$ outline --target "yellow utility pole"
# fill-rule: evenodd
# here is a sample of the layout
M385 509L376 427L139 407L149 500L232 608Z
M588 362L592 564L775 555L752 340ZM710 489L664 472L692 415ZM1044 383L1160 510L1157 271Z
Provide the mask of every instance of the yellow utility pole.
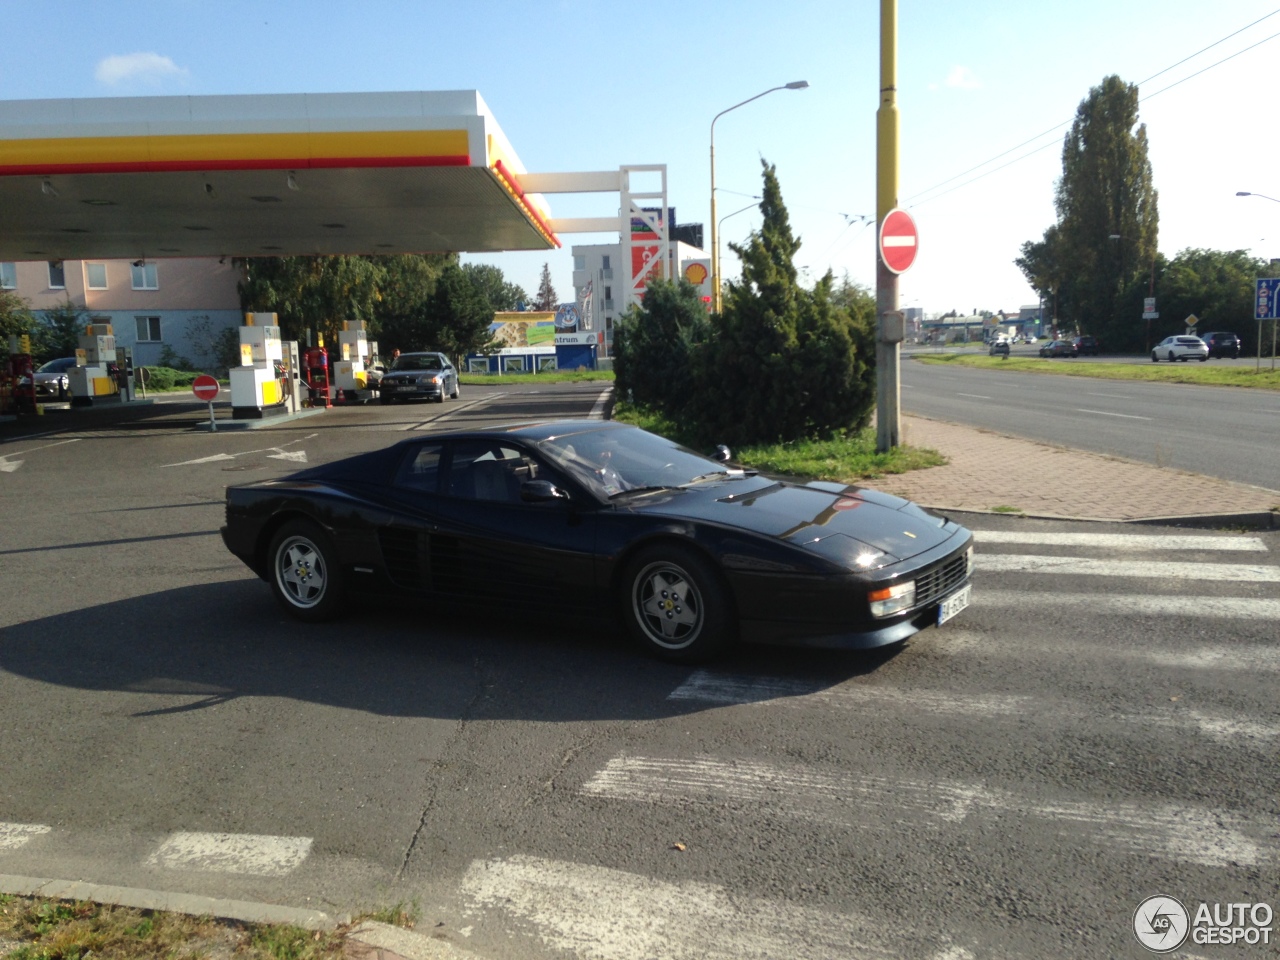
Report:
M902 322L898 310L898 276L885 262L877 244L877 281L876 298L878 321L876 356L877 402L877 451L887 452L900 444L900 347ZM877 225L878 235L887 215L897 207L899 166L899 120L896 95L897 0L881 0L880 95L877 117Z

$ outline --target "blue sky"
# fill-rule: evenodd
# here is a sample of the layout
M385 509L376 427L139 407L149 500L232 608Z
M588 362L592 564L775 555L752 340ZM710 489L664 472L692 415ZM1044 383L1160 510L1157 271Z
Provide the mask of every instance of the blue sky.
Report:
M624 163L667 163L669 196L681 222L709 221L709 126L716 113L772 86L807 79L809 90L777 92L723 116L715 128L719 216L748 205L760 190L760 158L775 163L794 229L804 242L796 263L815 277L828 268L871 286L874 279L874 230L857 218L874 214L879 0L694 0L648 3L554 0L224 2L113 0L0 0L4 31L0 99L149 95L478 89L530 171L607 170ZM930 311L1015 308L1036 299L1012 262L1024 240L1038 239L1053 220L1053 184L1060 171L1060 142L1081 98L1111 72L1141 86L1161 215L1160 250L1170 256L1187 247L1249 250L1258 256L1280 258L1280 203L1234 195L1241 189L1280 198L1280 124L1275 120L1280 20L1278 0L1039 0L1030 4L1000 0L899 0L900 197L921 228L920 257L901 282L901 302ZM469 257L495 263L532 294L544 261L563 300L572 297L570 244L609 238L566 235L564 251ZM605 196L550 199L556 216L607 216L616 208ZM752 209L724 222L722 241L741 240L760 220ZM723 247L725 275L737 273L736 259Z

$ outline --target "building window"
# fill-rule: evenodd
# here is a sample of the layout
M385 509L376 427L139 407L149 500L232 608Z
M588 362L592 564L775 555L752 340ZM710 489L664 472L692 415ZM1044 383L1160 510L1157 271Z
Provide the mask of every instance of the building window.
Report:
M85 263L86 283L87 288L91 290L108 290L106 264L102 263Z
M135 318L137 326L137 342L158 342L162 341L161 332L161 321L159 316L139 316Z
M586 270L586 256L584 255L574 254L574 270Z
M12 262L0 262L0 289L16 289L17 285L16 268L16 263Z
M139 261L131 264L132 278L132 289L137 290L158 290L157 265L153 263Z
M611 269L611 259L609 255L602 255L602 267L606 270Z
M54 289L65 289L65 273L63 261L48 261L49 288Z

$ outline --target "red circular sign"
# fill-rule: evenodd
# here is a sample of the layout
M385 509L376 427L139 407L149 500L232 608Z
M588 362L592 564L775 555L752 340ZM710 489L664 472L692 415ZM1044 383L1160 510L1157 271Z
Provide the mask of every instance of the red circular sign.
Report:
M907 270L913 263L918 249L918 233L914 221L906 211L895 208L886 215L880 227L879 248L882 261L894 274L899 274Z
M202 374L193 380L192 389L196 397L202 400L211 401L217 397L220 389L218 382L214 377L206 374Z

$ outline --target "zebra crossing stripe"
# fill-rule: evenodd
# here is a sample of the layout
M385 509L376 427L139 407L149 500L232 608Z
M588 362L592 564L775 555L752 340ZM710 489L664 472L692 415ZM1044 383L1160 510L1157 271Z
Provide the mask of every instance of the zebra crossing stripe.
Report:
M725 761L712 758L672 759L624 756L613 759L581 788L583 795L656 804L748 804L763 816L785 816L852 828L873 828L878 820L894 831L904 816L940 827L963 822L973 816L1015 816L1045 820L1090 840L1137 854L1208 866L1280 864L1280 846L1275 842L1273 822L1223 810L1176 805L1106 804L1071 801L1038 801L976 784L825 773L808 768L786 768L743 760Z
M260 835L184 832L171 834L148 858L147 864L170 869L192 870L263 876L283 876L298 868L309 854L313 838Z
M1260 538L1211 535L1171 535L1107 534L1071 532L995 531L974 530L973 534L977 543L1091 547L1135 551L1180 550L1255 552L1267 552L1267 548Z
M818 682L772 677L723 674L700 668L668 695L668 700L710 703L724 706L827 707L850 710L869 707L877 711L898 707L913 712L992 719L1004 716L1027 716L1055 721L1108 720L1131 726L1152 726L1197 734L1220 744L1264 751L1274 749L1272 741L1280 739L1280 725L1190 709L1156 710L1132 714L1113 713L1082 702L1021 695L977 694L956 694L931 690L907 689L856 682L832 686Z
M1204 581L1280 583L1280 567L1270 566L1188 562L1132 561L1039 555L1012 555L978 553L975 558L976 570L991 572L1019 572L1157 579L1186 579Z
M993 641L989 636L962 630L938 632L929 637L924 649L950 655L965 655L976 653L988 656L1024 658L1029 651L1042 655L1060 655L1084 662L1101 662L1112 658L1179 670L1203 669L1241 672L1280 672L1280 649L1253 644L1201 646L1185 650L1169 650L1134 647L1117 644L1100 644L1074 640L1065 643L1060 640L1012 637L1008 640Z
M586 960L740 960L745 957L785 957L789 960L824 960L831 957L852 957L876 960L914 956L935 960L973 960L975 954L935 933L915 934L898 923L888 924L863 916L817 910L802 905L734 894L721 885L689 880L674 883L600 866L520 855L471 862L460 887L470 914L499 909L514 917L552 949Z
M933 713L990 716L1020 713L1037 699L1029 696L985 694L968 695L926 690L906 690L894 687L857 684L832 687L828 684L784 678L719 674L704 669L695 671L686 681L670 693L667 699L731 705L774 703L798 704L814 702L842 707L854 707L866 705L901 706Z
M1280 622L1280 600L1236 597L1199 597L1143 594L1098 594L995 590L979 589L973 593L974 606L1018 607L1025 609L1083 609L1095 613L1240 619L1245 620L1270 620Z
M0 850L13 850L21 847L34 838L51 832L52 828L46 825L0 822Z

